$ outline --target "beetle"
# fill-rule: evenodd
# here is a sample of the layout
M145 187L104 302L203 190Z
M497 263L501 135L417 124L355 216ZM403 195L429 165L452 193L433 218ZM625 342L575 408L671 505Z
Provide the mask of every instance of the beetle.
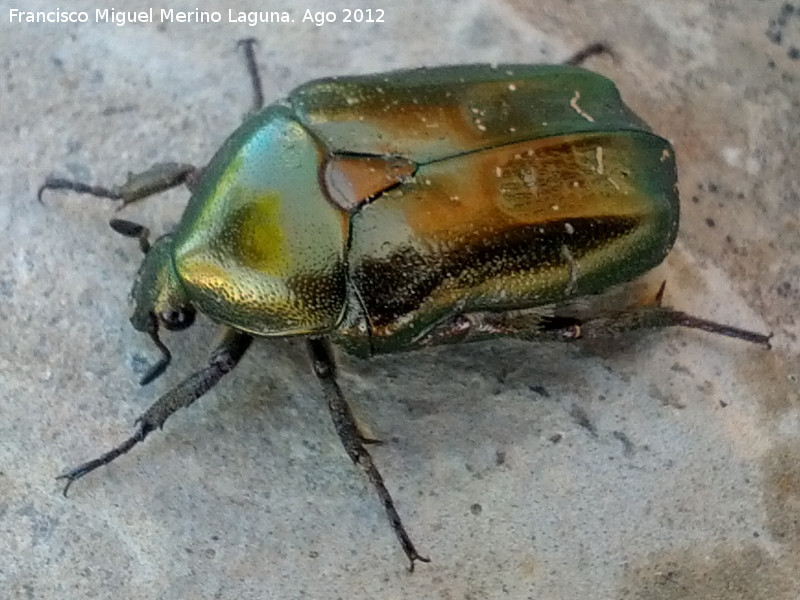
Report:
M305 336L314 372L321 384L334 425L349 457L364 472L377 493L413 571L416 561L428 562L412 542L366 446L373 442L360 431L337 382L331 343L358 357L503 337L540 341L564 341L681 325L769 346L770 336L699 318L661 305L661 290L654 302L632 306L606 306L615 289L660 264L674 243L680 218L674 148L625 105L611 80L575 65L608 48L596 43L561 65L471 65L413 69L373 75L323 79L300 85L283 100L264 107L252 40L244 40L245 55L254 90L256 110L231 134L204 169L177 163L159 164L112 189L51 177L38 190L70 190L129 203L185 183L192 195L176 229L151 243L145 226L117 218L110 223L117 232L137 239L145 255L133 286L133 327L149 335L162 355L140 381L146 385L165 371L172 355L159 338L159 329L180 330L190 327L198 310L223 326L224 336L206 365L161 397L138 418L133 436L101 456L64 472L64 495L76 480L127 452L181 408L194 402L236 366L255 337Z

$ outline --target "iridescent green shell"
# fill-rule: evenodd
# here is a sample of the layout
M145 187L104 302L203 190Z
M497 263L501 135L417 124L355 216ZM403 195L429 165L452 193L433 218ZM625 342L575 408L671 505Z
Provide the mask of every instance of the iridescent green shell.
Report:
M350 352L365 354L411 349L424 332L459 312L518 309L563 303L577 296L598 293L641 274L661 262L675 240L679 211L673 148L625 106L611 80L571 66L476 65L425 69L314 81L295 89L284 103L274 104L246 121L216 154L195 191L174 239L174 267L192 303L213 319L259 335L328 334Z

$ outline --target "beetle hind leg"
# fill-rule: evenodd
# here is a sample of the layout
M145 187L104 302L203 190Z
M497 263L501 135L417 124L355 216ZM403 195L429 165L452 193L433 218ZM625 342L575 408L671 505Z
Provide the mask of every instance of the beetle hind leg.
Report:
M417 348L436 345L480 341L503 337L510 337L531 341L571 341L590 338L611 338L637 330L658 329L678 326L700 330L757 344L770 348L771 334L765 334L709 320L667 307L661 306L663 286L655 297L655 303L642 306L634 306L621 310L564 310L560 312L553 306L519 310L460 313L438 324L414 341L413 347Z
M410 563L410 571L414 571L415 561L430 562L430 559L419 554L407 533L390 494L385 485L381 475L363 444L371 442L359 432L357 424L336 380L335 364L326 340L309 337L307 343L314 371L322 386L336 430L349 457L366 475L381 500L393 529Z

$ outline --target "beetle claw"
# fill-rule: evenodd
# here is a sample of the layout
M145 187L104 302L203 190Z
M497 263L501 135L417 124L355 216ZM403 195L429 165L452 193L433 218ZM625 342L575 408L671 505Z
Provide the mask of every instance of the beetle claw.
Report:
M62 491L62 495L66 498L68 495L68 491L71 486L82 474L75 474L75 469L71 469L63 474L56 477L56 480L65 479L68 480Z
M415 569L415 561L419 561L425 563L429 563L431 562L430 558L420 555L416 550L412 548L410 554L407 549L406 552L410 562L409 569L408 569L410 573L413 573Z

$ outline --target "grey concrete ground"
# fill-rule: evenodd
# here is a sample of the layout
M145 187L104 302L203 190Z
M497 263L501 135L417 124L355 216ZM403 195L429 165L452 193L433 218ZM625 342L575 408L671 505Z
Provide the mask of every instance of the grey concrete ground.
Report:
M291 10L295 24L258 25L10 25L8 1L0 1L0 375L0 598L277 598L796 599L800 594L800 320L800 182L798 178L800 6L772 0L437 1L372 4L386 12L384 25L300 24L305 5L289 1L270 8ZM588 66L616 79L627 102L659 132L674 141L679 161L683 217L678 244L664 265L647 280L651 290L668 279L666 302L697 314L775 334L772 351L696 331L661 332L613 343L553 348L506 341L359 362L342 356L341 383L365 424L387 444L373 451L413 538L433 562L410 574L376 497L346 457L334 432L299 340L258 343L230 378L128 456L79 482L65 500L54 474L121 441L146 405L204 361L215 334L210 322L167 338L176 360L164 378L142 389L135 382L155 353L150 341L128 325L127 293L140 258L136 245L109 230L110 202L52 193L42 206L35 201L36 188L50 173L100 183L122 182L125 174L171 158L203 164L246 112L251 96L234 40L255 35L267 95L276 99L309 78L442 63L559 61L589 41L611 41L619 58L595 57ZM178 191L131 208L124 214L162 232L177 221L187 194ZM200 8L256 10L267 3L235 2ZM52 10L69 4L32 0L17 8ZM72 1L71 7L93 11L99 4Z

